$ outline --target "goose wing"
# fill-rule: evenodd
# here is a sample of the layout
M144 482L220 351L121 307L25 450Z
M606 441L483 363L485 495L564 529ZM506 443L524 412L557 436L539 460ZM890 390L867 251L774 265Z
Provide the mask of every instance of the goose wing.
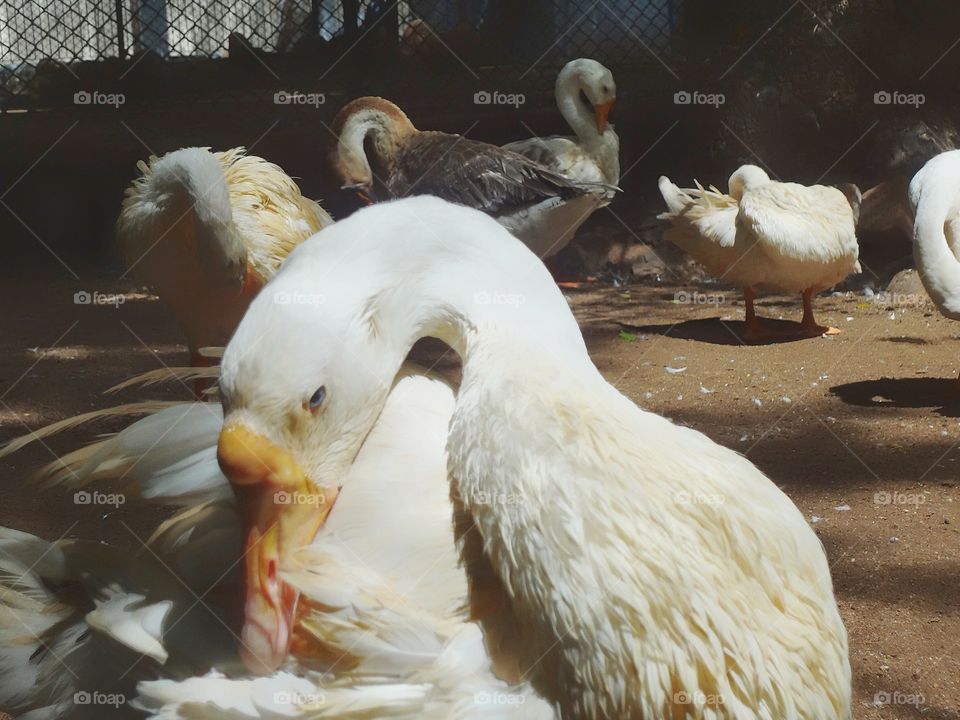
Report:
M568 179L544 166L523 156L496 146L455 135L436 132L421 132L411 137L405 144L387 183L389 191L396 196L429 194L494 215L509 213L553 197L569 198L609 189L606 185L581 183Z
M795 183L772 182L746 191L739 204L737 231L746 234L752 245L754 241L769 255L800 260L824 261L852 254L856 258L857 248L853 210L844 194L836 188L818 185L806 186Z

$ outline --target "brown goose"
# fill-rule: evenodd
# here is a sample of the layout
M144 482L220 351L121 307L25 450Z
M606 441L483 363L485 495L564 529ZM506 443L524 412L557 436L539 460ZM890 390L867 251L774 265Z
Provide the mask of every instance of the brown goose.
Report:
M333 127L338 139L332 160L345 188L372 194L377 199L389 199L417 195L432 195L485 212L493 217L543 259L555 254L571 240L577 229L613 188L603 183L583 182L568 178L524 156L494 145L443 132L418 130L399 107L380 97L362 97L349 102L335 118Z

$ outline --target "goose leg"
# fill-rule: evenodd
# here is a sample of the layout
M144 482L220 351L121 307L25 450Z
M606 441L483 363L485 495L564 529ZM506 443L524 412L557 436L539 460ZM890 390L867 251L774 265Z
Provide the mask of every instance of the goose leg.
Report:
M744 339L753 341L772 337L771 333L764 326L761 320L756 316L754 304L756 292L751 286L745 286L743 290L745 306L745 322Z
M802 335L809 337L814 337L820 335L834 335L839 334L841 330L834 327L818 325L815 321L812 306L812 300L814 292L812 288L809 288L803 292L803 301L804 309L800 327Z

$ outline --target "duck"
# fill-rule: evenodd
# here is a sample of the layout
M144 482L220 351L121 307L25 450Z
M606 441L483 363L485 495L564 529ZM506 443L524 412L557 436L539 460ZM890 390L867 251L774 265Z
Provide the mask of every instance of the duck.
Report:
M178 508L174 515L158 525L141 551L80 539L49 541L9 528L0 528L0 705L29 719L97 717L101 707L81 703L90 692L118 699L154 719L316 717L352 716L420 719L426 710L465 708L461 717L555 720L554 709L530 688L512 686L493 675L479 626L467 616L467 580L455 541L444 445L455 396L450 382L408 363L397 377L381 415L358 454L320 533L276 572L297 594L297 609L291 616L289 656L267 677L244 669L245 642L228 623L241 607L245 580L241 506L218 466L217 451L223 416L219 402L175 401L161 405L149 401L95 411L41 429L0 449L4 455L71 427L120 414L146 414L116 434L64 455L38 472L38 479L71 492L86 492L102 483L122 483L128 505L151 503ZM272 499L280 506L293 507L312 498L290 493ZM122 383L126 388L155 384L158 373L147 373ZM172 376L189 375L191 368L170 368Z
M561 717L583 719L697 716L851 718L851 678L847 636L833 592L829 566L820 540L790 498L748 460L695 431L643 410L604 379L589 357L581 332L561 292L536 256L492 218L469 208L426 196L381 203L360 210L297 248L270 284L275 292L323 292L333 300L310 312L256 297L224 352L220 385L225 413L217 451L220 468L242 496L247 541L275 532L257 563L249 564L243 637L257 657L247 659L251 670L270 671L289 652L285 599L295 595L272 572L323 528L325 508L293 512L272 502L275 492L309 492L325 498L349 488L343 478L380 414L397 374L416 340L437 337L460 356L463 371L445 438L451 498L461 518L457 540L468 578L470 616L480 624L496 678L533 688ZM477 302L491 288L524 298L521 304Z
M934 304L943 316L953 320L960 320L960 223L960 151L955 150L942 153L930 159L912 179L909 184L909 201L914 221L912 238L914 262L923 285Z
M505 144L503 148L523 155L567 177L582 182L603 183L616 187L620 181L619 138L608 118L609 113L616 100L616 85L611 71L594 59L580 58L569 61L559 72L555 87L556 102L560 113L574 133L574 137L564 136L537 137Z
M432 195L485 212L496 219L544 260L556 254L572 240L578 228L595 209L606 202L607 194L616 189L603 181L579 181L524 156L498 146L443 132L418 130L403 111L390 101L377 97L361 97L350 102L338 112L332 129L338 140L332 154L332 163L345 188L377 200L399 198L414 195Z
M728 194L714 188L680 189L664 176L659 177L659 188L668 209L657 218L670 222L665 237L687 252L718 279L743 286L746 310L745 339L760 340L780 337L778 332L766 328L753 309L757 288L769 288L803 294L803 317L791 335L806 337L839 334L839 328L818 325L812 309L813 296L843 281L849 274L861 272L856 229L861 194L854 184L841 188L774 181L761 167L745 164L732 174L728 182Z
M333 221L318 203L304 197L295 182L280 167L259 157L246 154L243 146L216 153L205 147L187 147L137 163L141 175L127 188L116 228L116 242L129 274L152 289L172 312L186 338L193 366L208 367L211 359L200 350L205 347L225 345L253 296L273 275L288 253L303 240Z

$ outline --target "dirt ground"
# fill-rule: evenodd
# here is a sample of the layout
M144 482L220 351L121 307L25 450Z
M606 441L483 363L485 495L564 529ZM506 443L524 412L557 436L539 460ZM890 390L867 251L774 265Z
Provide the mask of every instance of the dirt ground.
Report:
M604 285L567 293L596 363L606 377L641 406L703 431L716 441L746 455L790 495L822 539L830 559L839 605L849 632L854 681L854 717L860 720L920 718L939 720L960 719L960 507L957 472L960 407L949 403L958 369L959 326L912 302L896 309L858 294L818 298L819 320L842 328L840 336L749 347L737 340L743 309L740 291L712 286L630 285L619 289ZM185 351L171 318L149 295L133 293L120 305L73 304L73 293L131 291L114 273L78 270L79 280L51 258L37 258L0 270L0 296L5 318L0 343L0 442L23 433L26 429L116 401L144 397L142 392L106 398L101 393L120 379L167 364L184 364ZM76 504L63 491L38 489L24 482L36 467L95 434L86 427L0 461L3 482L0 523L47 537L92 536L137 547L160 511L124 508L112 513ZM800 318L799 298L764 296L757 309L767 317ZM186 397L184 387L150 391L154 397ZM97 429L117 429L113 421Z

